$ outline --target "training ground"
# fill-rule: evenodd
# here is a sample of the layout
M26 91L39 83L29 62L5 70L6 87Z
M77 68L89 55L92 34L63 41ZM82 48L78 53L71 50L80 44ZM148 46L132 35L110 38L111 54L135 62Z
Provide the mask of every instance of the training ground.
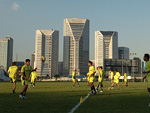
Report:
M89 92L90 91L90 87L88 87L86 82L80 82L81 87L76 86L76 88L72 88L72 82L36 82L36 88L34 89L28 89L27 94L27 100L20 99L18 96L21 91L22 91L22 87L20 82L17 82L17 85L16 94L12 94L12 90L13 84L9 82L0 82L0 113L66 113L70 112L80 101L81 96L82 97L84 98ZM148 92L146 88L147 84L142 82L133 83L129 83L129 87L124 87L124 83L120 83L120 90L117 90L117 86L116 85L115 89L109 91L107 90L111 83L109 82L104 82L104 92L102 93L98 92L98 94L89 96L75 111L75 113L150 113L150 107L149 105L150 101L150 97L148 96ZM97 84L96 82L95 85Z

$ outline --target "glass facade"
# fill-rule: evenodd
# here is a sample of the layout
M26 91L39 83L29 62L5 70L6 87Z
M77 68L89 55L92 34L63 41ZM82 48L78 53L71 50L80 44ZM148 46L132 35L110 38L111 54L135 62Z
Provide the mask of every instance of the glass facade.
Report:
M64 22L64 51L63 60L64 58L63 70L64 76L66 76L71 75L75 68L78 72L78 74L85 75L88 71L88 65L87 65L89 58L89 20L85 19L65 19Z

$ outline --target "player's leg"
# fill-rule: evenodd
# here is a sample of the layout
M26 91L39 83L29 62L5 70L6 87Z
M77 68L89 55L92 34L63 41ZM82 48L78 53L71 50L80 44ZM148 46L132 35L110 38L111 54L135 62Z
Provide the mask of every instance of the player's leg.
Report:
M103 92L103 82L101 82L101 91L99 92Z
M13 93L14 94L15 94L16 86L16 81L14 81Z
M100 84L99 82L98 82L96 90L97 92Z
M91 94L96 94L96 91L94 85L94 78L92 76L90 79L91 90ZM93 91L94 91L94 92L93 93Z
M35 85L36 79L34 79L33 84L33 88L35 88Z
M76 78L76 81L78 85L78 87L80 87L79 82Z

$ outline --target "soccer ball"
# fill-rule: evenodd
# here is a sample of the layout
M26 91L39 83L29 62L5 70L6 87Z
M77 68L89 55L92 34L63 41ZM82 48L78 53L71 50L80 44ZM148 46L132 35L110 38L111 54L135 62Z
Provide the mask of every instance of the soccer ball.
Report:
M111 90L111 87L109 87L108 90Z
M45 60L46 60L44 56L41 57L41 62L45 62Z

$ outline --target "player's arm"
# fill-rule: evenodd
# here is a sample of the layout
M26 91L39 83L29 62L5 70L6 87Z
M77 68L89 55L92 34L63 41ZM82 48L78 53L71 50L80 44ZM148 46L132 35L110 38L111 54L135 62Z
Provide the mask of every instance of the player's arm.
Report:
M17 68L15 75L15 79L17 77L18 69Z
M25 71L23 66L21 70L21 74L25 79L26 80L27 80L26 76L24 75L24 71Z
M90 73L90 77L96 73L95 70L91 75Z
M29 81L31 78L32 74L30 74Z

